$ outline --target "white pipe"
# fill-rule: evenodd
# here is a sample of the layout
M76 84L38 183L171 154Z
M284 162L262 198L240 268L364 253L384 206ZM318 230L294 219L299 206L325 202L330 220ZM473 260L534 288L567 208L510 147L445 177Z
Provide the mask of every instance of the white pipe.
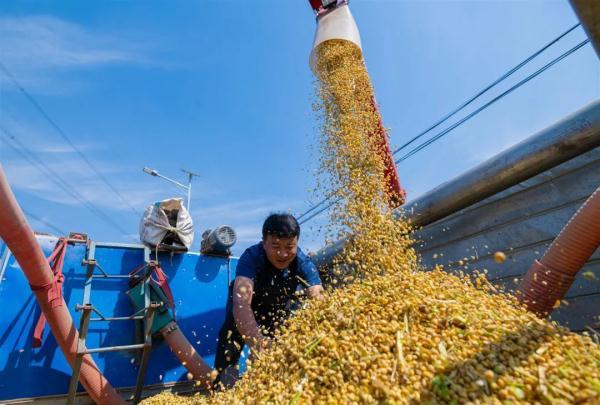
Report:
M316 60L315 49L322 43L328 40L337 39L345 40L355 43L362 51L362 47L358 28L348 5L341 5L335 9L325 13L317 17L317 26L312 50L310 55L309 62L310 67L313 72L316 65Z

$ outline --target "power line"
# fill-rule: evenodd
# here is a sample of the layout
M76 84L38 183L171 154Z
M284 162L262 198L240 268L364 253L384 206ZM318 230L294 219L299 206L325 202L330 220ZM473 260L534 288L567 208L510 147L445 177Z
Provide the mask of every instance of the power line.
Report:
M50 178L50 180L65 192L78 201L91 211L92 213L105 221L119 232L124 234L128 233L119 224L79 193L55 171L41 160L30 150L24 145L12 134L4 126L0 125L0 129L4 132L5 139L9 139L18 145L18 147L7 141L8 145L25 159L32 164L39 170Z
M590 39L586 39L539 69L507 90L502 93L447 128L428 140L424 142L400 158L394 161L396 165L407 159L426 147L444 136L454 129L473 117L494 103L512 92L521 86L537 76L552 66L576 51L588 43Z
M458 121L428 140L424 142L394 162L395 164L399 164L444 136L488 107L534 78L579 49L588 43L590 39L586 39L564 53L513 86ZM341 198L328 204L323 208L300 222L302 224L317 216L341 200ZM333 194L309 210L313 212L317 205L321 205L329 200ZM394 154L401 149L401 147L394 152Z
M309 216L309 217L299 221L300 225L305 223L309 221L320 214L328 209L335 204L339 202L342 198L340 197L334 201L319 210L313 214ZM328 200L322 200L325 202Z
M123 234L129 233L121 227L119 223L106 214L83 196L67 182L64 179L64 178L40 159L11 133L7 128L0 124L0 129L4 134L4 138L7 139L7 144L16 152L43 173L55 184L65 192L78 201L91 211L95 215L106 222L113 227L119 232ZM17 146L8 141L12 140Z
M322 203L327 201L336 194L337 194L337 191L335 191L326 196L325 198L318 203L309 208L309 209L300 215L296 218L299 221L304 217L319 207Z
M524 60L512 68L497 79L456 108L423 131L415 136L407 142L394 150L392 155L396 155L400 151L404 149L414 142L452 117L467 106L501 82L509 77L547 49L556 43L575 29L581 24L577 23Z
M577 23L525 59L502 75L497 79L446 115L399 147L394 150L392 155L396 155L400 151L404 149L414 142L452 117L501 82L505 80L532 60L581 25ZM335 191L300 215L297 220L299 220L315 210L320 206L330 200L338 192ZM319 210L318 214L325 210ZM301 223L305 222L310 219L301 222ZM334 203L329 205L328 207L334 204ZM311 216L312 219L315 215Z
M141 216L141 213L134 207L131 204L109 181L81 151L71 140L59 126L48 114L28 91L21 84L2 62L0 62L0 68L5 74L44 118L55 130L73 149L80 157L105 184L107 186L130 208L135 215Z
M23 209L23 211L27 217L29 217L43 224L49 228L61 235L67 236L67 233L41 218Z

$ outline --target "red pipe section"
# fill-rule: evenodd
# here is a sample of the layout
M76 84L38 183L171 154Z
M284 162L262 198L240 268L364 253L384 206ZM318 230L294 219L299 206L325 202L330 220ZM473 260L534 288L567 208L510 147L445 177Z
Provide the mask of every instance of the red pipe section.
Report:
M192 375L194 380L199 381L204 388L208 390L212 389L212 368L206 364L198 354L193 346L181 331L174 321L168 324L160 330L160 333L171 350L180 361Z
M55 292L57 288L53 272L22 212L7 181L3 170L0 165L0 236L15 257L26 277L36 297L38 303L48 323L57 342L68 362L72 366L76 356L79 334L75 326L62 296L57 298ZM126 403L106 379L98 368L90 355L85 355L81 366L80 381L92 399L99 404L122 404Z
M334 9L343 4L347 4L349 1L337 0L309 0L311 7L316 15L319 16L322 14Z
M309 0L309 2L314 12L317 13L322 9L322 4L321 0Z
M373 136L378 137L376 145L377 149L376 153L380 155L383 161L385 168L384 175L386 183L386 189L388 200L388 204L391 209L395 209L404 204L406 197L406 191L401 187L399 177L392 153L387 132L384 126L381 114L374 99L373 98L372 104L375 111L379 118L375 132Z
M600 186L586 201L564 227L540 260L535 261L520 284L517 293L518 299L531 311L542 317L548 316L552 311L557 301L563 299L573 282L577 273L600 245Z

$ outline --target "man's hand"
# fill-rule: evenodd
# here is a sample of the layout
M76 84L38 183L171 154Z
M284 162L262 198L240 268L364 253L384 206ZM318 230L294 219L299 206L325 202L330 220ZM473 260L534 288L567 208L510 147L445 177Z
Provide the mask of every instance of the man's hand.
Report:
M262 352L267 349L272 345L272 340L262 334L261 336L252 340L252 342L249 341L249 346L250 350L249 357L250 362L252 363L258 359L259 359Z
M322 286L323 285L315 285L307 288L307 293L309 298L318 300L322 300L325 298L324 295L324 290Z
M249 345L252 352L259 353L264 350L270 347L272 343L271 339L263 335L259 336L259 337L252 339Z

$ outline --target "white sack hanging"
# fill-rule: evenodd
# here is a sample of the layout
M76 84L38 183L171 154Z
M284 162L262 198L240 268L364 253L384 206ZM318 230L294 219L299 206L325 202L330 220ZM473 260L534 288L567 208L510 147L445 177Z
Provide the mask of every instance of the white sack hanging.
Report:
M174 233L185 247L189 248L193 241L194 232L193 231L193 222L189 213L184 206L182 198L173 198L157 202L147 208L140 222L139 232L141 242L155 246L161 243L169 231ZM176 225L172 225L169 221L167 212L177 211Z

